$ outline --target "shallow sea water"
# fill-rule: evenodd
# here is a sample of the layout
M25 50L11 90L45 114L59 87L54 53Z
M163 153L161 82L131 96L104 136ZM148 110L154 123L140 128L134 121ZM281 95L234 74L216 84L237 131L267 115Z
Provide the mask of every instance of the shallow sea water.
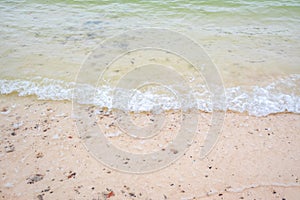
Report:
M21 96L34 95L39 99L56 100L71 100L78 72L80 67L97 46L106 39L130 30L150 27L168 29L185 35L201 45L218 69L224 84L227 100L226 110L241 112L247 112L252 115L261 116L273 113L286 112L300 113L300 36L300 2L295 0L289 1L244 1L222 1L218 0L210 1L139 1L135 0L119 1L45 1L38 0L18 1L5 0L0 2L0 21L1 25L0 44L0 94L8 94L16 92ZM205 84L205 80L190 68L188 63L173 55L167 55L163 52L151 52L152 58L144 57L138 52L133 55L139 64L146 63L153 58L157 64L171 66L180 71L187 80L200 79L192 83L193 90L189 91L189 95L194 95L197 103L186 106L206 111L212 111L213 107L210 101L212 95ZM159 106L163 109L180 109L182 106L170 92L162 92L161 88L151 88L132 91L122 91L128 94L135 93L127 109L137 111L150 110ZM81 103L93 104L104 107L113 107L112 102L113 87L109 83L95 86L91 85L84 85L84 95ZM130 70L134 67L126 62L130 59L125 57L114 63L106 78L112 81L118 80L123 76L122 72Z

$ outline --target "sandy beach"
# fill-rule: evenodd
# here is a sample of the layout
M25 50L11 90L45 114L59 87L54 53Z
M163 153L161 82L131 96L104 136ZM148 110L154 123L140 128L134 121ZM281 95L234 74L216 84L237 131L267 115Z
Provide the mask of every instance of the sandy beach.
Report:
M77 133L76 127L72 114L72 106L70 102L64 101L42 101L32 97L20 97L13 95L1 95L0 100L0 123L1 130L0 141L0 167L1 171L0 192L1 199L123 199L236 199L278 199L295 200L299 198L300 156L299 114L281 113L264 117L257 117L231 112L227 113L224 121L223 130L215 146L208 156L203 159L199 159L199 152L206 133L209 128L208 120L211 114L207 113L200 113L197 133L193 143L185 154L171 165L161 170L150 173L140 174L131 174L111 169L93 157L86 149L82 140ZM122 143L126 145L131 144L124 136L116 134L107 136L114 144ZM102 121L97 122L100 127L107 124L111 116L106 114L101 117ZM149 149L154 148L140 143L140 149ZM175 128L168 128L170 133L176 132ZM169 123L174 124L176 128L176 120ZM107 126L109 130L117 127ZM168 131L163 132L163 134L168 135Z
M136 0L117 1L81 0L27 0L23 1L1 0L0 5L0 137L0 200L125 200L129 199L144 200L236 200L300 200L300 190L300 0L238 0L193 1L171 0L158 1Z

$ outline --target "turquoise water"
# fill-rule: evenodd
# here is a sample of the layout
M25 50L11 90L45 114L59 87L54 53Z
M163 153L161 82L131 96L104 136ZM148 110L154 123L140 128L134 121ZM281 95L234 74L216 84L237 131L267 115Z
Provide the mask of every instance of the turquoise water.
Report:
M300 113L300 35L300 2L296 0L292 1L244 1L202 1L198 0L188 1L140 1L136 0L120 1L62 1L57 0L51 1L34 0L22 1L11 1L5 0L0 2L0 21L1 25L0 44L0 93L5 95L15 92L21 96L34 95L41 99L58 100L64 99L71 100L75 79L81 65L87 57L104 39L129 30L148 27L165 28L182 33L199 43L211 58L218 68L223 80L228 99L228 110L240 112L246 112L258 116L287 111L296 113ZM100 95L97 102L91 101L86 103L94 103L101 106L111 107L109 84L96 89ZM164 103L168 97L158 97L154 102L152 96L148 93L141 96L137 101L152 104L145 107L150 110L154 103L166 104L163 109L176 108L175 104ZM198 96L198 109L210 111L209 95L204 88ZM141 105L133 110L144 110ZM168 102L174 100L169 96Z

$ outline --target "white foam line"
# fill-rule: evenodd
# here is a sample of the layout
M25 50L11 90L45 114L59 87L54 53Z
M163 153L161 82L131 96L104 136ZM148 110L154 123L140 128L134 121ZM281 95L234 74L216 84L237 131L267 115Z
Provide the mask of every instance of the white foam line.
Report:
M117 95L113 96L114 92L112 87L104 86L96 88L90 85L85 84L77 85L73 82L67 82L39 77L31 80L0 80L0 94L9 94L16 92L21 96L36 95L38 99L47 100L74 100L78 103L83 104L93 104L100 107L106 107L110 109L114 108L119 109L139 112L140 111L167 110L176 109L182 109L186 110L195 108L207 112L212 112L216 107L216 110L224 109L239 112L247 112L251 115L256 116L266 116L270 114L286 112L296 113L300 113L300 74L295 74L283 79L278 80L264 87L255 86L246 88L240 87L226 88L227 108L221 108L216 101L214 106L210 100L212 94L207 90L205 85L200 85L195 90L190 92L187 96L184 96L182 102L178 101L175 96L169 96L165 94L157 94L155 88L150 91L142 92L130 90L117 89ZM191 94L196 98L196 102L189 102ZM75 88L77 92L74 99L72 95ZM118 97L117 102L113 101L113 97ZM129 102L123 100L128 98L132 100Z

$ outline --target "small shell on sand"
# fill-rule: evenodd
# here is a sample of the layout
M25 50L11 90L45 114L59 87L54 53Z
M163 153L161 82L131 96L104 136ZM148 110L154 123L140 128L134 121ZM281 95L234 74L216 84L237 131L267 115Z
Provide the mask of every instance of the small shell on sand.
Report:
M10 112L9 108L7 107L3 107L0 112L2 114L9 114Z

